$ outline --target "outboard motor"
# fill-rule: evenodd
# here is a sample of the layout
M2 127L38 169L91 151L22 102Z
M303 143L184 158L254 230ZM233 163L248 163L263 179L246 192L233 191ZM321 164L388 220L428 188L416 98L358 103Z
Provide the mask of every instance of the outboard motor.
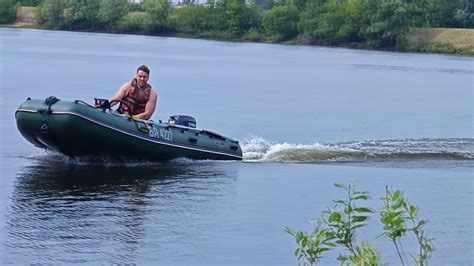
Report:
M192 128L196 128L197 123L196 122L195 118L190 116L184 115L174 115L170 117L168 121L168 124L171 124L183 126Z

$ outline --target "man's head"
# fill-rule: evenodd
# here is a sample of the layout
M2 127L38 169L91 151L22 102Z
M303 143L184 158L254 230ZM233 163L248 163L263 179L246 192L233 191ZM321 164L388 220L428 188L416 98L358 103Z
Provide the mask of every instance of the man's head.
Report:
M149 74L150 72L149 68L145 65L142 65L137 68L136 78L140 87L142 87L146 85L149 78Z

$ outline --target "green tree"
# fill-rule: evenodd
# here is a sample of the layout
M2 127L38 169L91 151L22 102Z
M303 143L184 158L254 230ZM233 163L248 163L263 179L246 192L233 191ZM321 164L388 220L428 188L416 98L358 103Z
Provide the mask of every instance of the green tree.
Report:
M94 0L69 0L69 17L70 27L73 29L88 29L93 30L100 26L100 22L98 18L98 13L100 6L100 1Z
M210 12L210 8L202 6L186 6L181 8L175 9L170 17L170 21L177 31L188 33L199 34L206 31L210 30L209 18Z
M146 21L146 14L143 12L129 12L121 19L117 22L117 30L121 31L130 32L141 32L145 30L146 26L144 22Z
M14 0L0 0L0 24L5 24L13 22L16 20L16 10L17 8Z
M436 27L454 27L458 24L455 18L456 11L459 9L459 4L460 4L459 0L428 0L425 11L425 16L429 26Z
M459 9L456 11L455 18L459 24L461 26L467 28L474 28L474 2L471 0L461 0Z
M230 1L225 1L224 6L225 10L226 10L224 14L225 14L227 23L227 31L233 35L237 35L240 33L241 29L240 25L242 13L242 8L243 4L239 1L229 0Z
M260 7L256 5L248 5L244 4L242 8L242 13L240 23L241 29L238 34L241 34L250 30L252 30L260 28L262 16L261 15Z
M409 9L407 2L409 0L365 0L363 5L367 15L363 19L359 36L366 41L367 44L372 47L395 47L393 46L403 47L405 42L405 36L410 26Z
M98 18L101 24L106 28L110 29L116 25L117 21L123 18L128 12L128 0L100 0L100 7L98 13Z
M236 37L241 35L251 28L258 28L260 23L260 19L258 6L254 5L246 5L244 0L226 0L219 2L212 7L211 8L211 27L218 31L224 32L224 36L229 37Z
M65 4L64 0L44 0L41 4L37 6L36 10L36 14L35 18L37 22L44 25L48 27L61 27L65 21L64 14Z
M273 0L255 0L255 4L262 10L265 11L270 9L275 5L275 1Z
M297 10L302 11L309 2L315 2L312 0L275 0L275 2L273 6L281 6L290 5L294 5L299 9ZM327 0L316 0L318 2L323 3Z
M144 3L144 7L147 14L148 21L147 22L147 27L148 31L157 33L162 32L169 30L169 18L171 11L171 7L170 3L166 0L146 0Z
M426 13L427 7L428 5L427 0L403 0L406 2L407 10L407 16L409 20L409 25L412 27L422 27L427 25Z
M14 1L21 4L21 6L29 6L33 7L38 5L43 1L41 0L21 0L17 1Z
M320 41L318 42L333 44L337 43L358 41L359 22L362 12L362 0L356 0L341 3L336 0L329 0L323 3L320 1L313 1L309 2L301 15L299 25L299 31L303 34L316 37Z
M271 9L264 14L262 21L262 25L266 33L271 36L279 40L283 40L291 38L298 34L297 27L297 23L299 19L299 11L295 5L289 4L291 5L276 6Z
M128 2L128 4L129 8L128 8L130 12L143 12L145 11L144 8L143 4L141 3Z
M308 0L305 4L304 8L300 15L300 19L298 23L298 31L304 35L315 36L315 32L318 27L318 17L324 14L324 6L325 0Z

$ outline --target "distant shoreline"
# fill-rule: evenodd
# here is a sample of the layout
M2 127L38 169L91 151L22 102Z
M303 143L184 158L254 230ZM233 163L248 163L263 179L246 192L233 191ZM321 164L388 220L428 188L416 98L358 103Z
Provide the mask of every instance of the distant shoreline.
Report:
M411 28L406 36L406 43L402 50L406 52L433 53L474 56L474 29L460 28ZM102 30L98 31L70 30L46 28L35 22L34 17L34 7L20 7L17 13L17 21L12 24L0 25L1 27L14 28L37 29L80 32L93 32L100 33L125 34L167 37L171 37L225 41L238 42L267 43L294 45L319 46L319 44L309 39L304 36L300 36L283 42L270 42L262 40L258 41L253 40L237 39L211 38L181 32L159 35L147 34L140 32L118 32ZM336 46L320 45L324 47L337 47L357 49L366 49L384 51L399 51L393 48L383 49L375 49L361 46L360 44L354 44L348 43Z

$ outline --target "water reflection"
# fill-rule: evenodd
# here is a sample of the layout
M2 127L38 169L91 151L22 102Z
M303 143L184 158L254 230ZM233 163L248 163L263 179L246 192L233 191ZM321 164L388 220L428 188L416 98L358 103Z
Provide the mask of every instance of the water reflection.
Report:
M210 208L217 208L216 204L221 196L229 193L228 189L233 189L234 173L230 164L211 162L154 164L145 166L70 165L59 162L39 162L33 165L23 167L17 177L14 191L11 200L9 219L7 226L7 261L13 262L64 263L133 263L143 247L148 246L152 243L157 250L180 237L196 233L186 218L198 216Z

